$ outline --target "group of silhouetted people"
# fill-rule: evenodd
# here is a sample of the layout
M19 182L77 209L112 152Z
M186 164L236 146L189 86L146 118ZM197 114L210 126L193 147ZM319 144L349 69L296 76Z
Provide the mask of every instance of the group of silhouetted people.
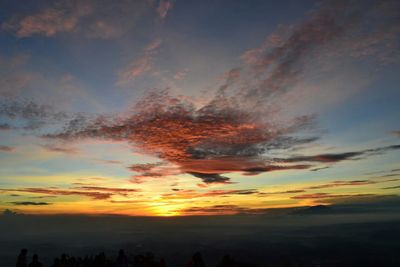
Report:
M17 259L16 267L43 267L42 263L39 262L39 258L37 254L34 254L30 263L28 265L28 253L27 249L22 249Z
M114 260L108 259L103 252L95 256L75 257L63 254L55 259L51 267L132 267L166 267L166 262L164 258L156 260L153 254L149 252L144 254L140 254L133 257L133 259L129 260L124 251L125 250L120 249L117 258ZM38 255L34 254L30 263L28 265L28 253L27 249L22 249L17 259L16 267L43 267L43 263L40 263ZM200 252L196 252L187 263L185 267L206 267ZM225 255L217 267L235 267L239 266L229 255Z

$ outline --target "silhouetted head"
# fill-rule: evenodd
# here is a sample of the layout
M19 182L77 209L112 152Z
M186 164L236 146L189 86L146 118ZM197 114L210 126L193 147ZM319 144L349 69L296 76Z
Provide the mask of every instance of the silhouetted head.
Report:
M38 256L39 255L35 254L33 256L33 261L36 261L34 262L38 261Z
M120 249L119 252L119 256L124 256L124 254L125 254L123 249Z
M203 261L202 260L202 257L200 253L201 252L197 252L192 256L194 257L192 257L194 261L199 262Z
M20 254L25 255L26 255L28 251L26 251L28 250L24 248L23 250L22 248Z

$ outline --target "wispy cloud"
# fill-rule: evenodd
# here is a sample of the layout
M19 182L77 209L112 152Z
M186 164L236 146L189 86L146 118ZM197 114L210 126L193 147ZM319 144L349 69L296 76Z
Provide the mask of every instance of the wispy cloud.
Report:
M76 148L67 146L63 146L52 144L47 144L42 146L45 150L53 152L63 153L68 154L75 154L79 153L79 150Z
M309 156L297 156L289 158L283 159L275 159L276 161L281 162L291 163L296 162L313 162L330 163L334 163L347 160L357 160L362 159L369 156L383 154L387 152L400 149L400 145L393 145L389 146L381 147L371 149L367 149L358 151L354 151L341 153L321 154Z
M11 204L19 206L45 206L50 205L53 203L45 202L37 202L21 201L18 201L14 202L10 202Z
M400 187L400 185L396 185L398 186L394 186L382 188L383 189L399 189Z
M15 147L7 146L3 145L0 145L0 152L13 152L15 151Z
M18 122L18 125L12 126L9 127L18 128L22 128L28 130L38 129L39 128L50 123L58 123L69 118L67 114L63 112L56 111L52 106L44 104L39 104L31 100L2 99L0 99L0 118L6 118L14 120Z
M5 123L1 123L3 124L0 124L0 131L6 131L12 129L12 128L9 124Z
M360 197L375 196L375 194L340 194L322 193L311 193L309 194L305 194L293 196L290 198L295 199L323 199L336 198L355 197Z
M156 54L157 50L161 44L161 39L156 39L151 42L143 49L143 53L138 58L134 60L127 66L123 69L119 71L118 75L119 77L116 85L122 86L126 86L127 85L138 77L143 75L151 71L153 66L154 55Z
M157 8L157 12L158 16L162 19L165 19L168 14L169 11L173 8L174 4L172 0L160 0Z
M92 8L88 1L77 1L71 2L59 1L52 7L46 8L38 12L37 14L29 15L16 22L13 21L3 24L3 28L15 30L17 37L28 37L35 34L41 34L48 37L53 36L58 33L67 32L71 32L75 30L80 20L92 12Z
M211 190L204 192L200 192L193 190L172 190L175 192L171 193L166 193L162 195L162 199L186 199L190 198L191 199L209 197L231 196L234 195L253 195L258 193L258 190L254 189L238 189L236 190Z
M147 12L154 9L150 1L143 0L133 1L124 1L100 2L89 0L79 0L73 1L57 0L48 5L43 5L43 1L37 1L34 5L33 12L29 13L25 10L21 8L16 8L17 12L6 19L1 25L2 30L8 31L14 33L17 38L26 38L35 36L56 37L62 34L74 34L81 37L107 39L119 37L135 28L140 18L147 14ZM168 4L163 4L160 10L165 12L165 15L172 6Z
M88 197L96 200L100 200L109 199L112 195L112 193L108 192L101 192L81 190L80 191L76 190L59 189L55 188L16 188L14 189L1 189L1 191L18 192L22 192L40 194L44 194L58 196L62 196L75 195Z
M180 210L179 211L181 214L186 215L218 215L239 214L258 214L263 213L267 210L265 209L259 209L243 207L236 205L212 205L214 206L200 207L192 207Z

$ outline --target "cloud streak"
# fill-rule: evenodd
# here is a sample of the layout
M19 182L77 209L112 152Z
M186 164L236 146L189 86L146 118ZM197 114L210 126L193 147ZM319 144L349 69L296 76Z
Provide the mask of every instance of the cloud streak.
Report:
M43 194L53 196L71 196L75 195L78 196L82 196L91 198L95 200L104 200L109 199L113 196L121 196L126 197L133 193L136 193L140 191L139 189L125 188L106 187L94 186L78 186L80 187L69 188L71 189L49 188L20 188L4 189L0 189L0 191L7 192L21 192L39 194Z
M18 201L14 202L10 202L11 204L19 206L45 206L50 205L53 203L43 202L37 202L21 201Z
M0 152L14 152L15 150L15 148L10 146L0 145Z

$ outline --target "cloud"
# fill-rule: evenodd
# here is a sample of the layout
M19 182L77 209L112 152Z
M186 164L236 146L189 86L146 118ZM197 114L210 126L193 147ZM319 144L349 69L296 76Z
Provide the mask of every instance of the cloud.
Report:
M52 188L22 188L18 189L0 189L2 191L6 191L23 192L30 193L45 194L57 196L76 195L83 196L91 198L95 200L100 200L109 199L113 194L109 192L100 192L81 190L82 191L75 190L71 190Z
M114 160L98 159L93 159L94 161L107 164L119 164L119 165L123 164L123 162L118 160Z
M322 193L311 193L309 194L305 194L293 196L290 198L295 199L326 199L335 198L354 197L358 197L377 196L374 194L340 194Z
M75 154L79 153L79 150L76 148L64 146L60 146L52 144L48 144L41 146L48 151L61 153L70 154Z
M258 214L263 213L267 210L265 209L255 209L237 206L238 205L213 205L215 206L201 207L192 207L180 210L179 209L180 214L185 215L223 215L244 214Z
M119 117L109 119L99 118L85 124L70 124L65 127L65 131L57 134L47 135L47 137L68 140L83 138L98 138L129 142L146 154L153 155L161 159L163 163L159 163L147 165L134 165L129 168L133 171L142 173L142 176L163 176L182 173L188 173L200 178L206 183L221 182L228 182L227 178L221 175L225 173L234 172L253 174L262 172L295 169L306 169L308 165L273 165L262 157L265 152L276 149L291 148L312 142L316 138L298 138L289 136L309 126L311 117L302 117L291 120L285 125L274 124L259 118L257 114L235 108L232 103L220 102L216 100L204 106L196 108L194 104L183 99L170 96L168 92L161 91L148 95L134 107L132 112Z
M259 194L257 195L263 196L274 195L287 194L291 194L302 193L307 192L303 189L295 189L293 190L278 191L272 192L259 192Z
M334 181L330 183L307 187L304 189L316 189L329 188L347 186L356 186L374 184L378 182L371 180L353 180L351 181Z
M212 173L202 173L194 172L188 172L195 177L202 179L204 183L208 184L213 183L223 183L221 184L229 183L230 178L222 176L223 175Z
M383 189L399 189L400 187L400 185L396 185L398 186L394 186L382 188Z
M87 117L79 116L67 123L61 131L48 134L43 137L72 141L85 138L93 138L127 142L137 151L159 158L163 164L147 165L133 165L128 168L136 173L132 180L136 182L155 177L159 178L171 175L188 174L201 179L205 184L220 183L231 183L227 173L238 173L250 175L273 171L300 170L318 167L313 165L324 163L334 164L341 161L360 158L398 149L400 145L357 151L306 156L302 155L285 158L273 156L279 152L287 152L316 141L320 137L304 132L313 128L315 116L311 115L286 118L281 113L281 96L291 90L302 77L306 63L311 62L317 51L335 43L344 36L351 33L355 26L366 22L366 18L355 16L359 10L352 5L340 2L330 2L321 5L319 9L312 12L305 21L272 35L262 47L247 52L242 56L245 65L233 68L224 75L224 83L217 88L215 95L203 104L192 101L188 97L171 95L167 90L156 90L148 93L131 109L116 115ZM118 85L126 85L138 77L151 71L154 56L161 44L161 39L155 39L144 48L140 56L119 72ZM168 1L161 1L167 13L171 6ZM372 7L367 5L369 11Z
M138 23L139 19L146 15L148 11L152 9L150 1L117 1L101 2L89 0L77 0L71 1L61 0L57 0L48 5L44 5L38 1L32 6L34 11L29 14L23 9L18 6L16 8L17 12L8 18L1 24L1 28L6 31L13 32L19 38L25 38L37 35L48 37L55 37L61 34L73 34L88 38L95 38L106 39L119 37L133 29Z
M81 186L77 187L72 188L74 189L88 191L102 192L114 194L113 195L129 196L129 194L134 193L140 192L141 191L140 189L126 188L105 187L98 186Z
M0 145L0 152L13 152L15 151L15 147L7 146L3 145Z
M165 19L169 11L173 8L174 4L171 0L160 0L157 8L157 12L158 16L162 19Z
M66 113L62 112L56 111L52 106L44 104L39 104L31 100L19 100L6 98L4 99L0 99L0 118L5 118L10 119L14 122L18 120L18 125L10 125L10 127L15 128L22 128L26 130L32 130L37 129L45 125L50 124L54 124L59 123L70 118Z
M53 7L45 8L36 14L26 16L14 24L11 22L3 24L3 28L15 30L16 37L29 37L35 34L40 34L49 37L53 36L58 33L75 31L81 19L88 15L92 12L92 8L88 1L76 1L70 2L58 1Z
M21 206L45 206L50 205L53 203L43 202L36 202L22 201L19 201L15 202L10 202L11 204Z
M177 80L181 80L185 79L186 75L187 75L188 69L182 69L184 70L177 71L173 76L174 79Z
M282 159L276 158L275 160L279 162L293 163L294 162L311 162L332 163L336 163L341 161L350 160L357 160L362 159L369 156L383 154L390 151L400 149L400 145L392 145L388 146L369 149L340 153L320 154L309 156L297 156L289 158Z
M254 69L254 76L259 82L252 88L246 92L246 96L251 99L260 103L267 97L282 94L288 90L299 80L304 68L302 63L305 59L309 60L315 50L333 41L343 35L348 27L355 21L350 7L340 2L331 2L328 4L322 4L320 9L313 11L308 19L302 23L293 26L281 33L275 33L269 37L266 44L259 48L253 49L248 51L243 54L242 59Z
M154 56L158 49L161 44L161 39L156 39L151 42L145 47L141 56L133 61L127 66L123 69L119 71L118 76L117 85L121 86L125 86L127 85L138 77L143 75L151 71L153 66Z
M0 123L0 131L6 131L12 129L10 125L6 123L2 123L1 125Z
M392 131L391 133L396 136L399 137L400 137L400 131Z
M293 136L309 127L313 117L299 117L287 122L278 124L259 117L259 113L240 109L225 99L215 99L203 106L197 107L186 99L172 96L166 91L158 91L147 96L137 103L134 108L127 113L108 118L100 117L80 123L71 123L65 127L63 132L48 135L45 137L65 140L65 141L84 138L97 138L128 142L143 153L155 156L163 161L150 164L134 164L128 168L137 173L132 181L138 182L153 177L161 177L186 173L203 180L205 184L218 183L230 183L230 179L222 174L238 172L247 175L253 175L265 172L289 170L300 170L312 168L317 163L327 163L331 164L347 160L353 160L381 154L399 149L400 145L394 145L357 151L282 158L269 157L268 153L284 150L292 150L296 147L314 142L318 137L299 137Z
M209 197L229 196L234 195L249 195L258 194L258 190L254 189L248 189L226 190L212 190L204 192L200 192L193 190L181 190L177 189L179 190L172 190L175 192L171 193L166 193L162 195L162 199L191 199Z

